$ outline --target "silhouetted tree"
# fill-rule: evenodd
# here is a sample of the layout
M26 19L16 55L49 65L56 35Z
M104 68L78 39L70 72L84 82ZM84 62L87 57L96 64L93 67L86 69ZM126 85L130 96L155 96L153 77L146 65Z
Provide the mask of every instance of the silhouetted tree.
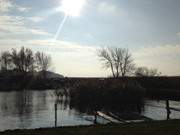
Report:
M98 50L98 55L100 59L104 64L104 65L106 68L110 68L112 72L113 76L113 77L117 78L121 76L123 76L123 77L127 75L132 74L132 73L135 68L135 66L133 62L132 56L129 51L128 49L121 48L117 48L113 47L111 48L102 48Z
M51 65L51 57L47 55L42 52L37 52L35 55L37 65L38 69L38 70L43 72L43 76L46 77L46 72Z
M138 67L135 72L135 76L142 76L140 77L146 76L150 76L148 77L153 76L157 76L161 75L161 72L157 71L159 70L155 68L153 69L149 69L146 67Z
M36 70L41 71L47 71L51 64L51 57L42 52L36 52L34 56L34 54L32 50L28 48L21 47L21 49L19 51L13 48L12 51L5 51L1 53L0 58L0 64L1 70L14 70L14 69L23 73L31 72Z
M7 51L5 51L1 53L0 60L1 66L1 70L6 71L11 68L12 64L11 66L11 56L9 52Z
M12 52L11 56L13 64L14 64L15 68L16 69L22 72L30 72L34 70L34 64L35 62L33 53L31 49L22 47L18 53L16 49L11 50L13 51Z

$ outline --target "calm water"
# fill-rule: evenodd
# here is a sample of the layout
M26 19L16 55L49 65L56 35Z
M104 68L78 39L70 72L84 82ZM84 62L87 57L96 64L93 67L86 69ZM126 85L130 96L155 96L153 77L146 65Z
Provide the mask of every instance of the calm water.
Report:
M49 90L47 91L37 91L19 92L15 91L11 92L0 92L0 131L6 130L9 129L35 128L44 127L53 127L55 124L55 110L54 106L56 97L55 98L54 92L53 90ZM57 109L57 126L86 125L94 124L93 123L94 116L80 113L74 110L69 108L68 104L65 102L63 102L58 104ZM103 118L98 118L98 122L103 123L107 123L107 121L102 119Z
M166 106L165 101L157 101L147 100L145 104L145 109L143 113L141 114L145 116L146 116L155 120L165 120L167 116ZM173 119L180 119L180 111L175 111L171 110L170 118ZM180 110L180 100L179 102L177 101L169 101L170 107L172 107Z
M54 91L52 90L48 90L46 91L37 91L19 92L15 91L9 92L0 92L0 131L6 130L9 129L36 128L45 127L54 127L55 123L55 110L54 106L56 97L55 98ZM57 126L65 126L84 125L88 125L93 124L93 122L94 116L88 114L84 114L80 113L77 111L69 108L69 106L67 102L62 102L58 104L57 109ZM145 110L142 114L153 119L160 120L166 119L166 117L165 102L163 101L146 101ZM171 118L180 118L180 112L176 111L172 111ZM176 102L172 101L170 103L171 107L180 108L180 102ZM98 122L104 124L109 122L101 118L98 118Z

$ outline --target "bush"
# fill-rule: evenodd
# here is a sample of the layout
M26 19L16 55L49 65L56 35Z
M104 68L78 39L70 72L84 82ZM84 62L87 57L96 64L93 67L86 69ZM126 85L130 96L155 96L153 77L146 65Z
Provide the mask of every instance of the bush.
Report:
M86 81L82 81L76 84L77 85L70 89L70 99L71 99L70 103L71 107L75 107L81 111L85 112L101 110L114 111L133 111L140 112L144 105L144 98L145 90L136 82L125 82L119 83L118 80L110 80L92 81L88 80Z

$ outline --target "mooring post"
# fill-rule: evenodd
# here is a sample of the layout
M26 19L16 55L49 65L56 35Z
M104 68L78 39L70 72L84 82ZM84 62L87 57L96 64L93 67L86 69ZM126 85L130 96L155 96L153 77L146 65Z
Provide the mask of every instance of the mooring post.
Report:
M97 111L95 111L94 114L94 124L97 124Z
M57 103L55 103L54 107L55 105L55 127L57 127Z
M167 120L171 119L170 118L171 111L170 110L169 104L169 100L166 100L166 104L167 116Z

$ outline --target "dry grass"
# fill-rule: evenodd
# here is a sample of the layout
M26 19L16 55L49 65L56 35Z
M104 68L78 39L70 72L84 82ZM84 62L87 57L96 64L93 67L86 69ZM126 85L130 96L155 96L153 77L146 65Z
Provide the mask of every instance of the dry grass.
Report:
M168 121L161 121L145 122L141 123L121 124L116 124L106 125L86 126L71 127L51 128L40 129L30 130L18 130L10 131L0 132L0 135L179 135L180 133L180 127L179 129L180 124L180 120L172 120Z

